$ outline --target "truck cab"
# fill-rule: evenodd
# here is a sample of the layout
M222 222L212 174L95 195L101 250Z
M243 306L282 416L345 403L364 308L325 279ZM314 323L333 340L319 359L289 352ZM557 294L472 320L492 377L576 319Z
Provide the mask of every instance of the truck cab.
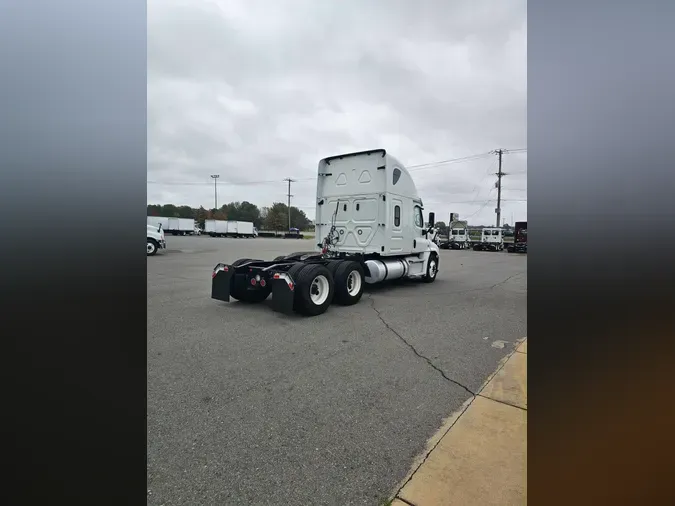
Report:
M508 247L507 251L510 253L516 252L519 253L527 253L527 222L516 222L514 230L514 240L513 244Z
M449 244L451 249L466 249L470 247L470 242L468 230L466 224L462 223L452 224L450 230Z
M166 249L166 244L164 232L160 223L160 226L148 225L146 226L147 230L147 256L154 256L158 250Z
M477 251L500 251L504 249L503 230L499 227L484 228L481 233L481 237L478 243L475 244L473 249Z
M424 221L422 200L408 171L398 160L382 150L369 151L326 158L319 162L316 210L316 238L329 237L329 248L337 253L387 256L416 255L439 251ZM323 249L324 245L319 243L318 248Z

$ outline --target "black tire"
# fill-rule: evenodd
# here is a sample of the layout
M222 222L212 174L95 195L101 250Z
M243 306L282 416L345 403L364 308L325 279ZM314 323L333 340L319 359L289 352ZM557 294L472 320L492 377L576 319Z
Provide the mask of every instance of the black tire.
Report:
M434 254L432 254L427 265L427 270L425 275L422 280L426 283L432 283L436 279L438 271L438 257Z
M325 312L332 302L335 291L333 277L329 269L321 264L314 264L310 263L304 265L296 271L295 282L295 290L294 309L299 313L306 316L316 316ZM321 297L322 292L316 292L314 289L323 290L326 297ZM320 297L319 301L311 299L313 294Z
M159 248L159 244L153 239L151 238L147 238L147 256L155 256Z
M331 273L333 275L335 290L334 301L341 305L348 306L353 305L359 302L362 296L365 283L365 275L363 267L359 262L353 261L332 262L335 266Z

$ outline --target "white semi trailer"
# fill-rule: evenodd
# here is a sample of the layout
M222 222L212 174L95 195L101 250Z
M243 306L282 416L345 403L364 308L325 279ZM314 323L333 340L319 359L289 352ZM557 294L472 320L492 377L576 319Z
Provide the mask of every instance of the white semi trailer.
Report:
M436 279L439 266L439 249L434 240L434 213L429 213L428 228L424 224L423 205L410 174L401 163L381 149L324 158L319 162L316 202L316 236L320 241L313 252L302 252L276 258L270 261L243 258L229 264L220 262L212 271L212 298L228 302L231 298L250 303L262 302L272 293L272 309L285 313L296 312L309 316L322 314L333 302L350 306L360 301L365 283L372 284L403 278L413 278L429 283Z

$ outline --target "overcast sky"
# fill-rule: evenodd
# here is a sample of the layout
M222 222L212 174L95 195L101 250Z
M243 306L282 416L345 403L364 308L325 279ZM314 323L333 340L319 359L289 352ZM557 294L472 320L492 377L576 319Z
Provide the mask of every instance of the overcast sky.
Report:
M315 176L318 159L330 155L383 147L408 167L483 153L500 148L515 150L526 148L526 0L324 0L148 0L148 203L214 207L214 189L210 174L219 174L218 203L246 200L262 206L286 200L286 176L301 180L292 185L293 203L314 218ZM458 212L472 224L491 224L495 221L497 156L489 155L473 160L411 169L427 211L436 211L437 219L446 221L449 212ZM506 221L527 219L527 152L504 155L503 214Z

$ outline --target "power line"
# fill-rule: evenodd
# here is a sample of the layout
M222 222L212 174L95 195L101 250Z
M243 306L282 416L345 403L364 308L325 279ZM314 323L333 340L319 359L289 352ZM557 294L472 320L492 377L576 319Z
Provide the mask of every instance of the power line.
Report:
M454 201L449 204L456 205L454 204L463 205L479 205L483 208L488 203L497 201L495 198L475 200L458 201ZM435 202L425 202L425 206L436 205L447 205L449 202ZM508 201L509 202L527 202L527 199L502 199L502 202ZM309 204L305 205L295 205L292 207L301 208L315 208L316 204Z
M446 165L456 163L466 162L485 158L494 154L494 151L461 157L436 161L423 164L411 165L406 167L409 172L432 169ZM190 186L197 186L211 184L207 181L165 182L153 180L148 180L147 184L169 185ZM262 184L276 184L287 180L282 180L241 181L223 181L230 186L242 186ZM318 177L309 177L296 179L293 182L303 182L316 181ZM528 149L525 148L516 150L503 150L505 154L524 151Z
M481 159L491 155L491 152L484 153L451 159L443 160L435 162L431 162L426 164L421 164L409 166L407 168L409 172L413 172L421 170L425 170L448 164L470 161Z

